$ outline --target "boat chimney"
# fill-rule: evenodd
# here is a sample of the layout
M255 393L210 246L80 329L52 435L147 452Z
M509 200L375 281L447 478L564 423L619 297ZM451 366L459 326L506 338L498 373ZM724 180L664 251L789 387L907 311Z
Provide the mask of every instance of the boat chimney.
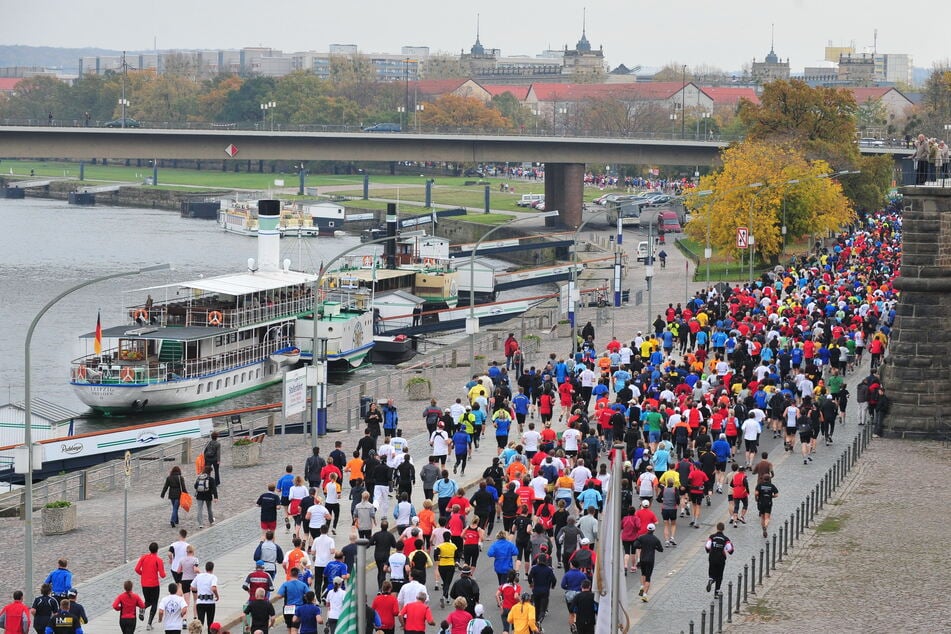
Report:
M279 200L258 200L258 265L260 272L280 271L280 235L278 229L281 204Z
M387 203L386 220L386 237L394 237L397 235L398 219L395 203ZM389 240L385 242L384 251L387 269L396 269L396 253L397 249L396 240Z

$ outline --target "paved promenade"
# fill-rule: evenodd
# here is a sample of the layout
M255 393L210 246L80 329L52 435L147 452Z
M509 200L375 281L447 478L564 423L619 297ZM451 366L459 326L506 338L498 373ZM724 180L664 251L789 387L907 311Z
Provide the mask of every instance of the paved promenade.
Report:
M129 504L129 564L122 562L122 491L99 495L78 505L80 528L67 536L36 537L36 576L39 583L60 556L68 556L83 603L92 620L86 631L95 634L119 633L117 617L109 606L126 578L138 581L131 567L150 541L158 541L162 553L177 534L168 524L168 502L157 497L170 462L161 477L133 483ZM299 474L310 451L306 438L268 438L263 445L262 464L253 468L231 469L229 452L225 446L221 501L215 505L216 526L197 531L194 513L185 515L181 526L191 531L188 539L196 548L200 561L215 560L222 598L216 619L226 624L236 620L247 595L239 587L253 565L251 555L259 540L258 511L253 505L259 494L282 474L285 464L293 464ZM714 507L704 509L701 530L690 528L686 519L679 521L677 536L679 547L659 555L649 605L636 601L637 582L628 578L635 632L683 631L711 598L703 589L706 578L706 559L701 546L717 521L726 519L726 496L714 496ZM777 470L776 483L780 490L775 516L784 519L801 501L858 429L852 419L836 433L836 445L828 449L821 447L814 463L804 467L796 454L790 459L773 450L771 439L763 437ZM598 325L595 309L582 309L578 322L594 321L601 344L613 333L627 340L649 323L646 305L633 306L634 292L643 288L643 265L635 262L633 253L638 241L646 238L646 230L626 230L623 246L631 264L623 286L632 290L632 305L603 311L608 320ZM666 269L655 267L653 313L659 313L668 304L682 302L701 286L686 280L693 270L672 244L667 244L668 262ZM0 596L7 598L22 580L22 524L14 519L1 519L3 576L0 580ZM429 453L421 412L426 403L406 400L405 394L372 394L376 398L395 398L400 411L401 424L418 468ZM473 372L467 367L442 369L432 388L440 406L446 406L463 394L463 385ZM736 561L740 566L763 544L754 511L749 512L747 526L726 530L738 549ZM463 485L474 482L496 454L491 438L474 455L465 477L454 478ZM490 619L498 626L498 612L490 596L496 591L490 563L480 563L477 576ZM564 356L570 348L569 338L555 339L546 332L533 332L542 338L541 351L528 361L541 364L549 351ZM560 589L552 595L552 614L546 628L547 632L564 632L564 605ZM357 441L357 434L336 433L321 440L322 454L327 455L339 438L348 454ZM610 269L588 269L583 276L594 282L611 279ZM614 232L603 229L603 222L594 221L584 237L596 232L603 239ZM289 549L290 539L280 527L276 538L281 547ZM350 524L349 505L343 502L341 528ZM347 544L348 531L338 529L337 546ZM736 562L727 564L727 579L736 579ZM421 509L422 489L418 486L413 504ZM189 479L194 472L192 465L183 465ZM581 254L581 259L603 255L593 252ZM850 386L857 382L856 373L847 377ZM437 610L437 622L448 610ZM371 575L370 594L376 590ZM283 625L271 632L283 632ZM31 598L35 589L26 590Z

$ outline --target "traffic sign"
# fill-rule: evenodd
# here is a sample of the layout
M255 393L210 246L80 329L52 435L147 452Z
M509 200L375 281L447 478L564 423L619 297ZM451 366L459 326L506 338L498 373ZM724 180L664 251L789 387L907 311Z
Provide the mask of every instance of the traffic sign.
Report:
M238 154L238 147L233 144L229 144L224 150L227 155L232 158Z
M737 227L736 240L736 244L737 248L742 249L747 249L749 242L749 232L747 227L743 226Z

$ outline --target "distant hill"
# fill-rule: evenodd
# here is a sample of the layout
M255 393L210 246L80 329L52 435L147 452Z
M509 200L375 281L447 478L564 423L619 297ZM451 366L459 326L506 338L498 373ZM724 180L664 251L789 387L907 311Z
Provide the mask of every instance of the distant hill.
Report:
M120 55L122 51L96 48L73 48L43 47L16 45L0 45L0 68L16 66L35 66L60 69L65 73L78 73L78 61L81 56L99 56Z

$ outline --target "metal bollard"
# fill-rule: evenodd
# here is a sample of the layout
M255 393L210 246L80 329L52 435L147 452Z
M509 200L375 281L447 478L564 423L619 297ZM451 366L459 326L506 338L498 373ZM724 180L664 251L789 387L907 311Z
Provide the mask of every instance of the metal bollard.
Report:
M722 592L717 598L718 609L717 610L717 616L718 626L717 630L719 634L722 634L723 630L723 597Z
M761 586L763 583L763 577L764 555L764 550L760 548L759 567L759 577L758 581ZM768 542L767 545L768 547Z
M766 577L769 578L770 576L770 561L771 563L770 554L770 543L768 539L765 544L765 557Z
M795 514L795 537L798 541L800 535L801 527L801 521L800 510L801 509L797 508Z
M744 563L743 572L743 602L748 604L748 589L749 569L749 565Z
M739 614L740 609L741 597L741 587L743 584L743 574L738 572L737 578L736 595L736 599L735 608L732 610Z
M701 614L701 621L700 630L701 634L705 634L706 630L706 611L702 609Z
M731 580L728 584L727 597L728 595L728 601L727 622L732 624L733 598L733 584Z
M689 634L695 634L695 625L693 620L689 620Z
M777 537L776 533L772 533L772 567L775 571L776 566L777 552Z
M714 634L715 618L714 620L715 607L715 603L712 599L710 603L709 614L710 618L709 619L709 634Z
M756 587L757 583L756 576L756 565L757 559L755 555L751 556L750 573L750 594L756 595Z
M779 526L779 540L780 544L779 555L779 562L782 562L783 555L782 548L785 543L785 535L783 526Z
M791 541L790 530L790 524L789 520L784 520L785 534L785 538L783 541L783 555L788 555L788 545Z

